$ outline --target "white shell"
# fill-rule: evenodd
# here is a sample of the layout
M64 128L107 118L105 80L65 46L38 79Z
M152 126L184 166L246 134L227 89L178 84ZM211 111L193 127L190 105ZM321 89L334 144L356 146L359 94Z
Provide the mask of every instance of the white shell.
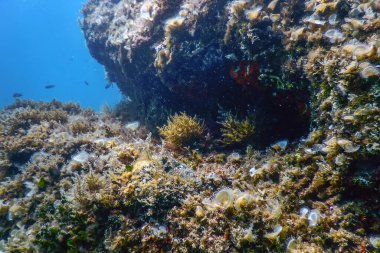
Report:
M378 235L376 236L371 236L369 239L370 243L374 248L379 249L380 249L380 236Z
M89 155L86 151L82 151L76 154L76 155L72 157L73 160L79 163L83 163L86 162L89 157Z
M300 216L305 217L306 217L310 210L308 209L310 208L304 207L301 208L299 214L300 212Z
M213 202L217 205L224 208L227 208L233 205L234 201L234 191L228 188L224 188L226 189L221 189L215 196Z
M254 167L252 167L249 171L250 176L253 177L257 174L258 170Z
M140 127L140 123L138 121L134 121L134 122L127 123L125 126L126 129L134 131L138 129Z
M324 35L326 37L329 39L330 43L335 43L343 41L345 38L343 34L339 30L335 29L330 29L326 31Z
M320 220L321 216L320 212L316 209L314 209L310 211L308 215L309 225L309 226L313 227L317 226Z
M278 225L274 227L273 232L269 233L263 236L266 238L272 240L276 239L282 231L283 227L280 225Z
M296 239L292 238L291 237L287 243L286 251L287 249L287 251L291 251L296 249L296 241L297 243Z

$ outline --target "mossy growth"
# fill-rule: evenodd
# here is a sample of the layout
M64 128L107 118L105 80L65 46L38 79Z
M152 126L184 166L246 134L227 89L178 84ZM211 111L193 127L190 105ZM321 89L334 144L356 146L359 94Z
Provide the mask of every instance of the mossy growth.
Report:
M94 131L95 130L94 127L91 122L90 122L85 119L79 119L74 121L69 125L71 133L75 135L76 136L80 134L82 134Z
M96 238L96 225L89 226L86 216L82 213L77 213L70 209L68 205L63 204L58 206L58 208L51 213L44 214L45 219L50 219L53 215L59 222L54 226L45 226L41 228L36 235L34 242L39 248L43 252L84 252L82 251L90 252L90 250L93 246L98 238ZM44 210L45 213L48 210Z
M247 117L244 120L240 120L235 116L228 112L225 116L223 121L218 123L221 124L221 129L222 137L220 141L224 145L235 145L239 144L248 143L252 138L255 132L255 127L253 122L254 121Z
M43 178L43 177L39 179L37 183L37 185L40 191L41 190L45 190L48 182L47 182L45 178Z
M159 132L164 138L167 142L175 147L181 147L192 144L196 141L200 139L204 130L204 125L196 116L192 117L185 113L181 113L169 117L166 125L161 128L159 128Z

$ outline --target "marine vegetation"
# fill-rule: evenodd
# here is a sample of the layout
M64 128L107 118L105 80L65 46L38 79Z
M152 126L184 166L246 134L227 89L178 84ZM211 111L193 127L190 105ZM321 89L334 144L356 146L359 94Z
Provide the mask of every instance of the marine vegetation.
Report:
M159 133L163 136L165 141L172 145L176 147L183 147L187 145L193 144L193 143L201 138L204 131L204 127L203 124L196 116L192 117L185 113L181 113L168 117L167 124L160 128L159 129Z
M231 145L248 143L252 138L255 131L255 127L251 119L247 117L243 120L239 120L235 115L234 117L231 113L227 113L224 117L223 121L219 122L221 126L222 137L221 142L225 145Z
M92 55L105 66L109 81L116 83L125 96L131 94L132 108L122 116L123 123L108 113L100 115L76 104L54 101L47 103L20 100L0 111L0 251L7 252L335 252L378 252L380 224L380 137L379 120L380 6L378 0L312 1L294 0L289 1L145 0L140 1L90 0L84 5L81 25ZM236 112L238 119L232 116L223 124L217 124L219 108ZM160 130L163 142L153 133L169 112L175 113ZM203 137L205 128L211 132L203 148L193 149ZM224 134L227 147L219 147L218 133ZM250 112L254 112L254 121L247 121ZM229 149L239 142L239 150Z
M126 128L124 124L106 115L101 116L90 110L84 110L75 104L63 104L56 101L49 103L19 101L0 112L0 163L2 175L0 182L0 250L4 252L84 252L94 251L113 252L236 252L251 250L263 252L324 252L331 250L337 252L375 251L378 246L378 233L380 226L379 207L378 154L373 143L365 148L358 140L334 136L325 141L323 132L313 131L300 143L290 145L283 151L269 147L261 152L254 151L250 145L246 153L210 151L197 156L197 163L187 162L194 160L194 154L167 149L153 136L141 127L137 129ZM38 119L27 124L19 117L20 113L26 115L37 112L45 116L66 114L66 120L56 117L48 117L49 121ZM80 121L92 122L92 131L71 131ZM367 125L374 123L370 114L359 114ZM366 135L367 145L378 136ZM183 114L178 116L198 122L195 118Z

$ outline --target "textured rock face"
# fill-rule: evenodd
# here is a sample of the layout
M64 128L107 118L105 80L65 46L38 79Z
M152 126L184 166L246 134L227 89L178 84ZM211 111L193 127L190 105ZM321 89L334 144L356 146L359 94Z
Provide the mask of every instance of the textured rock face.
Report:
M125 125L115 119L113 114L98 115L75 104L45 103L18 100L0 112L0 252L301 252L379 252L380 224L380 111L379 107L380 87L380 5L379 1L247 1L98 1L88 1L83 10L84 16L82 24L91 52L106 68L110 80L118 83L124 93L131 96L137 113L148 122L156 123L167 113L180 110L198 114L211 129L220 111L228 116L220 132L231 137L226 142L240 141L256 130L262 143L278 137L296 137L294 133L308 126L307 117L311 116L310 134L297 143L282 140L261 153L248 145L245 152L233 152L204 145L208 151L189 149L183 150L163 145L142 128L130 129L135 122ZM191 131L181 128L190 117L180 113L181 122L161 129L167 136L182 137ZM230 129L242 129L248 134L242 135L238 130L232 138ZM177 146L188 141L171 138ZM256 125L252 126L247 116L254 116ZM205 137L204 143L218 142Z
M278 132L270 141L283 137L293 138L304 134L307 130L309 121L307 105L308 97L307 87L309 83L302 71L300 63L285 52L285 46L282 42L285 33L279 29L294 23L297 14L292 9L298 7L298 2L279 3L277 8L273 2L271 7L264 3L257 4L257 20L250 20L249 11L255 8L250 1L217 1L213 0L161 1L89 1L83 9L82 27L92 55L105 66L109 80L117 83L122 92L131 97L134 102L139 105L138 114L151 123L161 123L167 114L174 111L184 111L204 117L211 128L221 110L244 116L248 114L255 114L260 137L271 132ZM275 23L269 18L273 8L281 14L282 18L281 23ZM271 131L287 121L288 127L277 131ZM158 111L162 118L157 117Z
M380 26L379 16L380 8L378 1L258 1L241 0L229 1L204 0L162 1L99 1L90 0L83 8L82 26L91 52L106 68L110 81L117 83L123 93L131 97L135 104L139 116L149 123L161 123L167 114L177 111L183 111L203 117L208 128L214 129L220 112L231 112L241 117L254 115L256 127L256 143L265 145L279 138L295 139L307 133L310 127L320 129L327 134L331 132L353 135L359 131L374 134L375 129L366 125L378 111L377 97L379 92ZM360 140L364 140L366 135L358 134Z

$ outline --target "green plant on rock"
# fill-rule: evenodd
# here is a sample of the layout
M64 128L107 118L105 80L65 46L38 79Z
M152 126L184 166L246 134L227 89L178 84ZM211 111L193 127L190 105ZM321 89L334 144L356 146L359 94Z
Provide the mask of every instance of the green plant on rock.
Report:
M181 147L192 144L195 141L201 137L204 130L204 125L196 116L192 117L185 113L176 114L168 118L167 124L160 128L159 127L159 132L164 138L167 142L175 147Z
M255 132L255 127L253 121L247 117L243 120L239 120L235 115L234 117L231 113L227 113L225 116L223 121L218 123L222 125L221 126L222 139L220 140L222 144L227 145L233 145L245 143L249 142L253 136Z

